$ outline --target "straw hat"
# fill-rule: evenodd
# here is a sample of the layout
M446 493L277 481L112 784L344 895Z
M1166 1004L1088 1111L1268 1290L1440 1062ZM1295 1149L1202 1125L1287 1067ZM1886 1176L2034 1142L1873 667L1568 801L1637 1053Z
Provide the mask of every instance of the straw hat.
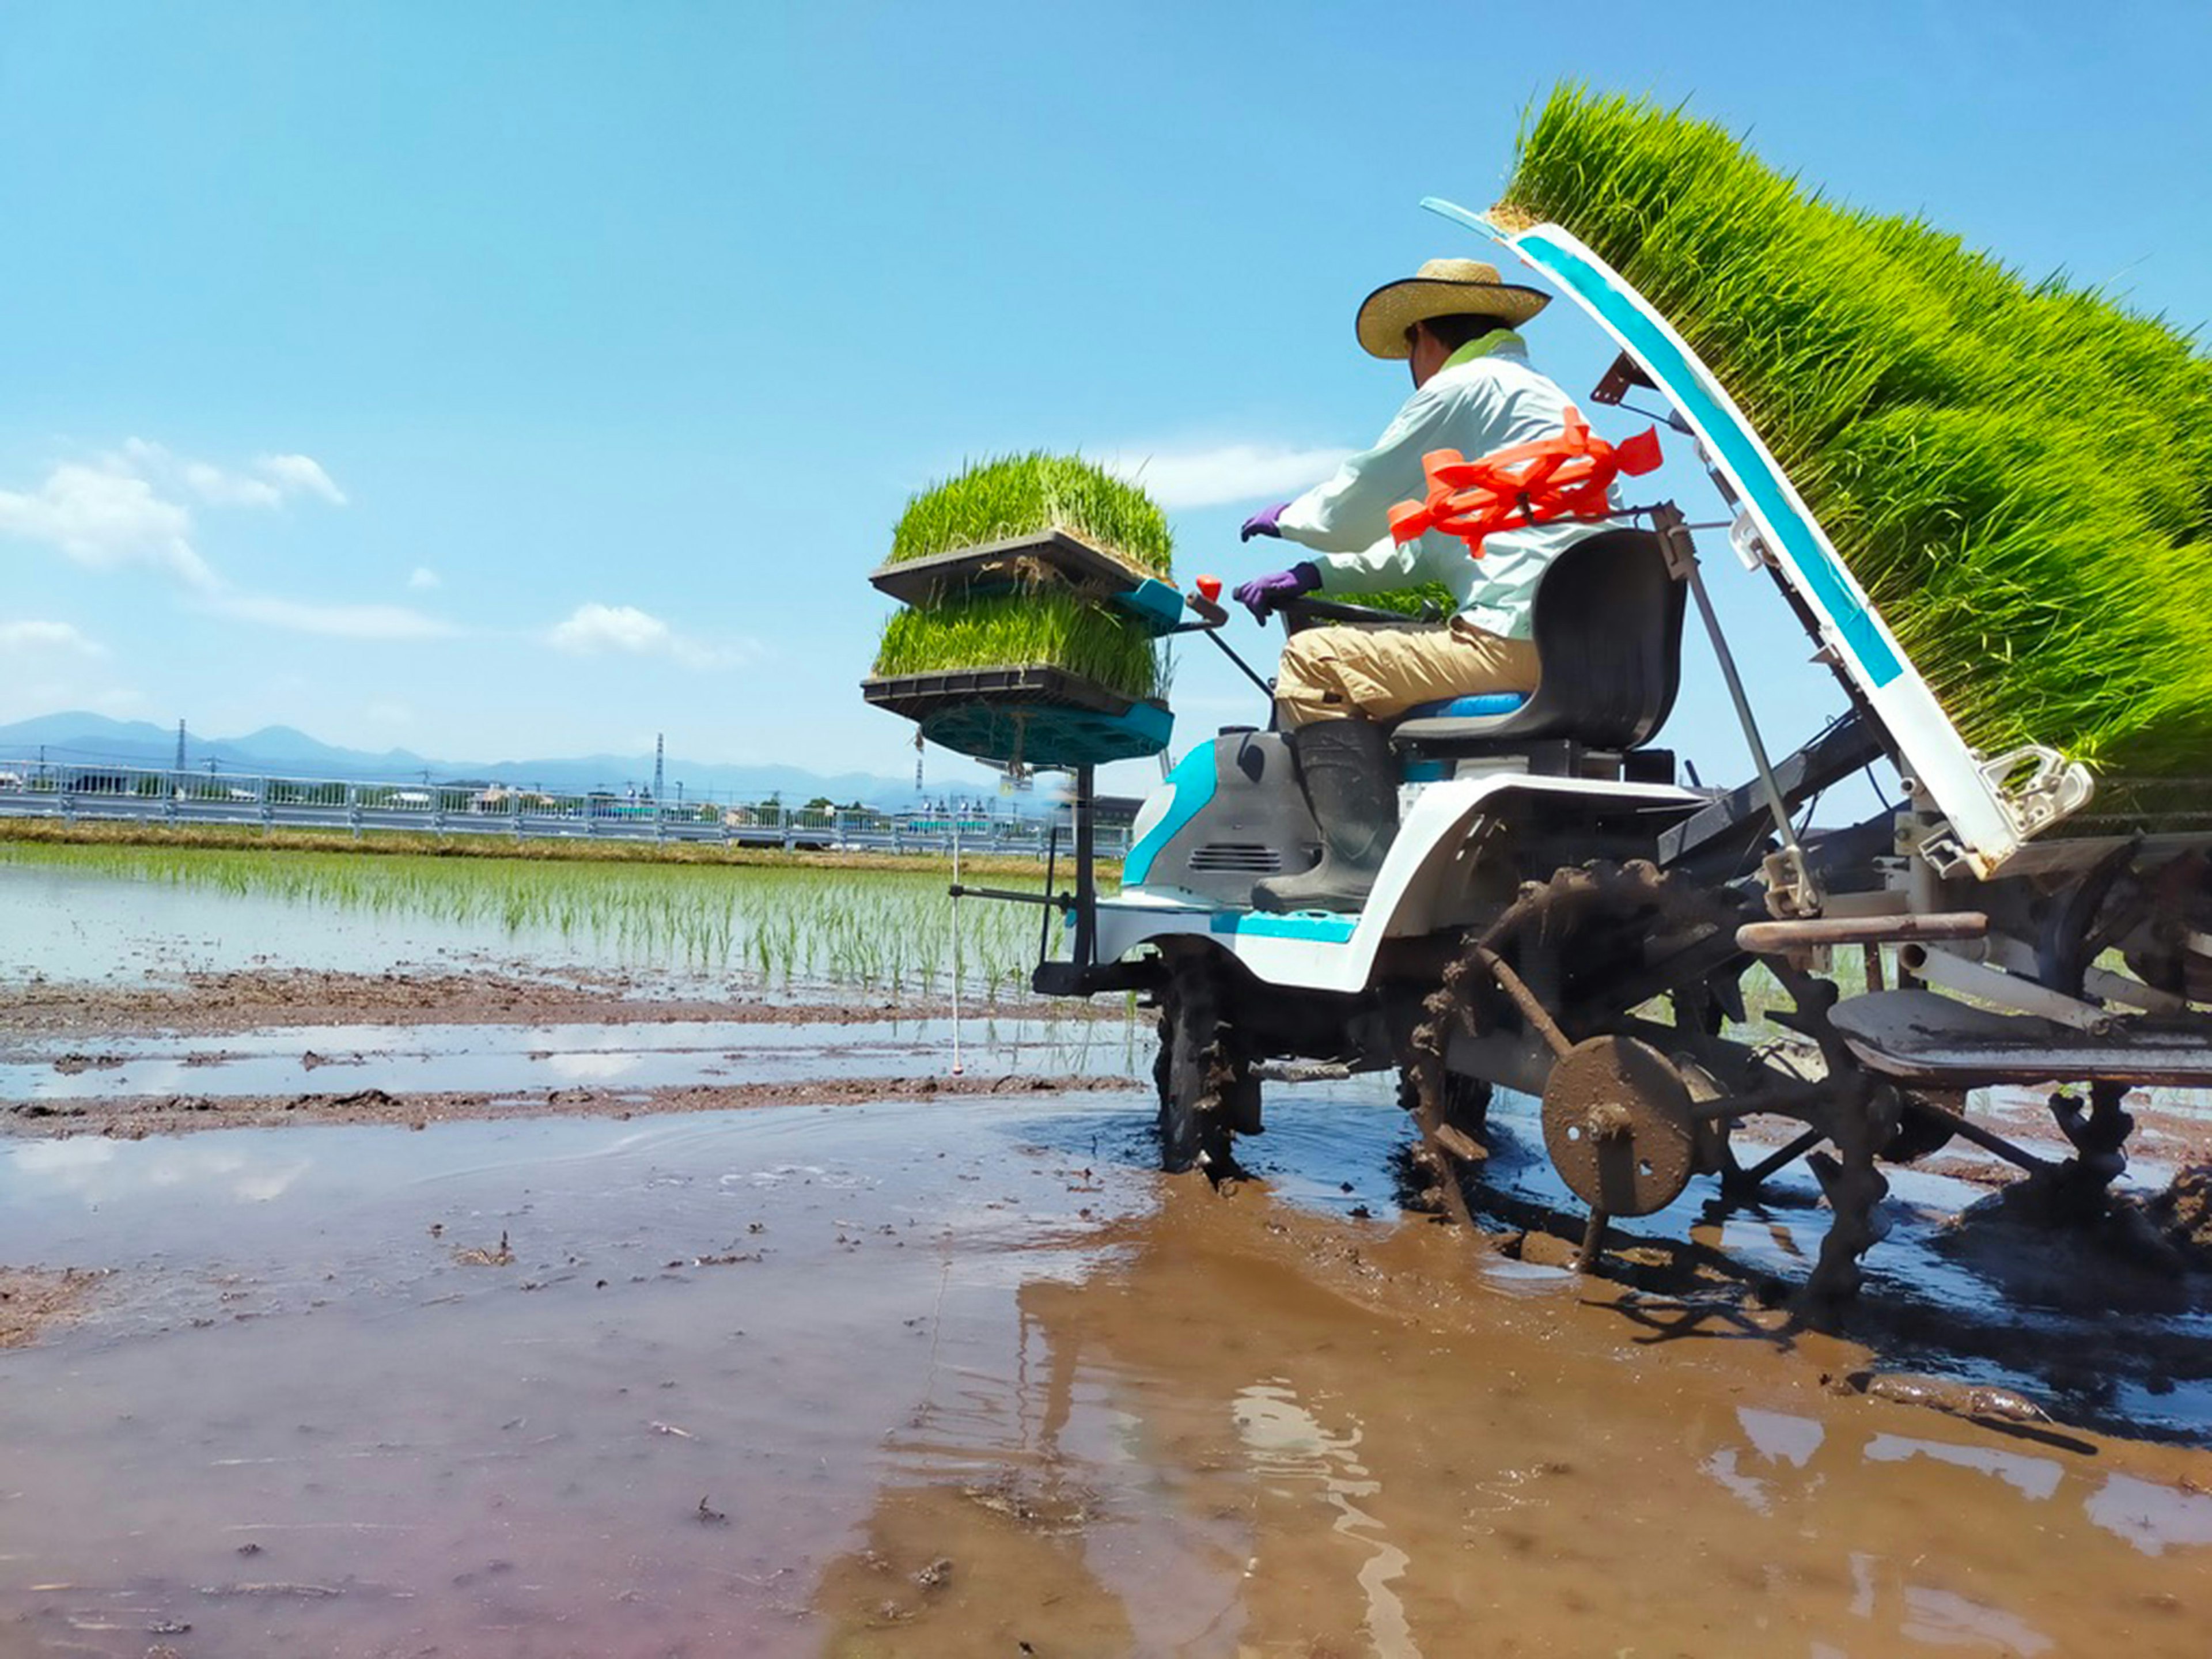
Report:
M1549 303L1550 296L1535 289L1504 283L1495 265L1469 258L1445 258L1425 261L1414 277L1389 283L1370 294L1358 310L1356 326L1359 343L1370 354L1383 359L1406 359L1410 354L1404 335L1416 322L1462 313L1495 316L1512 325L1528 320Z

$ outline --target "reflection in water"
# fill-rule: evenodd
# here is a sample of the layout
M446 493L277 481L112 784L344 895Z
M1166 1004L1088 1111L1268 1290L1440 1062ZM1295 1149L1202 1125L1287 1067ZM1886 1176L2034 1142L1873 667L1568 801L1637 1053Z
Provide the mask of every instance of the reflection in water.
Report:
M2096 1524L2128 1540L2148 1554L2162 1555L2170 1547L2212 1545L2212 1496L2147 1481L2125 1474L2115 1473L2087 1502L2087 1515Z
M2048 1499L2057 1491L2065 1471L2053 1458L2023 1455L1992 1446L1958 1444L1882 1433L1869 1439L1863 1455L1871 1462L1893 1462L1919 1456L1995 1475L2033 1500Z
M1799 1415L1740 1406L1736 1419L1754 1448L1769 1459L1803 1468L1820 1447L1826 1437L1826 1427L1816 1420Z
M2031 1455L1963 1423L1911 1438L1878 1425L1923 1420L1886 1403L1826 1395L1786 1347L1732 1344L1638 1349L1580 1303L1586 1285L1492 1290L1439 1229L1346 1229L1333 1245L1251 1188L1230 1199L1178 1186L1081 1274L1024 1285L1018 1360L995 1376L963 1369L901 1435L865 1548L824 1577L817 1611L879 1644L831 1650L933 1655L989 1651L1002 1635L1042 1627L1064 1653L1255 1655L1678 1651L1723 1655L2101 1651L2124 1628L2138 1654L2194 1654L2205 1581L2178 1581L2133 1547L2127 1519L2189 1494L2145 1480L2122 1488L2080 1455ZM945 1540L968 1600L907 1586L928 1565L921 1536ZM1003 1543L967 1513L980 1504L1025 1529ZM1072 1611L1056 1625L1037 1596L1048 1586ZM1110 1629L1101 1595L1124 1610L1130 1635ZM2181 1543L2168 1507L2157 1535Z
M1910 1640L1945 1647L1966 1646L2030 1659L2053 1650L2053 1640L2013 1613L1977 1602L1954 1592L1914 1585L1905 1589L1906 1614L1899 1632Z
M957 1028L967 1071L983 1075L1061 1073L1122 1078L1139 1069L1127 1031L1097 1020L969 1018L831 1023L670 1022L634 1024L311 1027L184 1038L113 1038L98 1043L99 1064L85 1064L82 1036L9 1046L0 1060L0 1101L115 1101L173 1094L229 1097L380 1088L391 1092L495 1090L502 1093L615 1080L636 1087L661 1088L934 1073L949 1059Z
M7 1188L21 1200L60 1192L82 1198L88 1206L120 1201L133 1196L177 1189L221 1200L261 1204L281 1197L313 1164L301 1142L297 1154L273 1155L264 1146L252 1150L233 1140L203 1137L128 1144L99 1137L25 1142L7 1150Z
M599 1053L557 1053L546 1055L545 1065L563 1081L594 1081L611 1079L638 1071L644 1057L637 1053L602 1052Z
M1273 1382L1251 1385L1240 1391L1233 1407L1237 1427L1252 1456L1255 1471L1265 1480L1314 1483L1338 1515L1333 1530L1363 1545L1366 1554L1356 1577L1367 1601L1366 1630L1383 1659L1418 1655L1401 1601L1389 1587L1411 1564L1405 1552L1379 1535L1381 1522L1352 1500L1376 1496L1381 1488L1356 1458L1360 1436L1356 1426L1341 1437L1329 1434L1286 1385Z
M1739 1468L1740 1449L1732 1446L1718 1448L1707 1455L1698 1468L1751 1510L1763 1516L1770 1512L1772 1506L1767 1481L1742 1473Z

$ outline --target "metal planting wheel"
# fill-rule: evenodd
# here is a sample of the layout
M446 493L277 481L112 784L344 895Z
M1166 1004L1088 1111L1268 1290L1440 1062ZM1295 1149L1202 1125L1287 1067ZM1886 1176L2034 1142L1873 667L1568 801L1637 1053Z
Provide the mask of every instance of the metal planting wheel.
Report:
M1579 1261L1595 1262L1610 1217L1649 1214L1672 1201L1699 1171L1722 1175L1725 1192L1742 1199L1786 1164L1807 1158L1834 1213L1804 1292L1809 1305L1842 1301L1859 1285L1859 1258L1884 1230L1878 1206L1887 1188L1874 1159L1899 1136L1899 1096L1864 1072L1830 1020L1837 987L1778 958L1768 964L1795 1006L1766 1017L1819 1046L1820 1074L1803 1077L1723 1027L1746 1017L1736 980L1749 958L1735 943L1737 924L1753 915L1745 895L1634 862L1563 868L1547 881L1524 884L1515 901L1447 969L1412 1040L1425 1151L1444 1170L1444 1056L1453 1032L1519 1029L1543 1042L1553 1055L1542 1106L1546 1147L1565 1183L1591 1211ZM1798 1137L1750 1169L1737 1166L1728 1142L1732 1123L1762 1115L1805 1125ZM1660 1025L1638 1011L1661 995L1673 1003L1674 1023ZM1455 1180L1444 1190L1454 1216L1467 1218L1466 1198Z
M1547 1153L1566 1185L1594 1211L1625 1217L1645 1216L1665 1207L1684 1191L1697 1167L1697 1136L1688 1087L1667 1058L1650 1044L1627 1036L1598 1036L1579 1042L1554 1064L1543 1094L1541 1121Z

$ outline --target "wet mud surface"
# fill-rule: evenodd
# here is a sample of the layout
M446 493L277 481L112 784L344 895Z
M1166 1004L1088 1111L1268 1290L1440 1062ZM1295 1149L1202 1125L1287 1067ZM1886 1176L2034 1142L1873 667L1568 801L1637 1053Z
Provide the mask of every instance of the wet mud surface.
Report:
M2032 1362L2006 1385L2054 1420L1957 1413L1917 1355L1809 1333L1722 1291L1661 1295L1547 1267L1395 1208L1389 1159L1402 1124L1387 1103L1288 1091L1255 1157L1268 1178L1219 1192L1145 1170L1144 1095L944 1097L664 1117L256 1130L180 1138L23 1139L0 1147L0 1255L115 1267L78 1322L0 1359L0 1653L333 1654L1344 1655L1489 1653L2197 1654L2212 1601L2212 1455L2196 1444L2111 1433L2072 1419ZM2111 1313L2039 1328L2084 1363L2145 1322ZM2002 1323L2006 1310L1954 1304L1959 1320Z
M2039 1225L2002 1168L1953 1150L1889 1174L1891 1232L1840 1334L1802 1328L1786 1310L1827 1224L1816 1184L1800 1165L1747 1206L1721 1207L1703 1181L1662 1213L1614 1226L1602 1277L1565 1270L1581 1216L1545 1160L1532 1102L1499 1097L1465 1230L1407 1211L1407 1123L1384 1078L1272 1086L1247 1182L1155 1174L1148 1016L950 1004L524 969L415 976L272 969L152 983L15 984L1 995L0 1655L2200 1655L2212 1609L2212 1276L2144 1259L2139 1237ZM2129 1203L2184 1237L2209 1226L2202 1103L2140 1097ZM2040 1097L2019 1091L1977 1113L2057 1155Z
M695 978L576 969L541 976L497 971L372 974L273 969L179 974L177 984L104 984L40 979L8 986L0 996L0 1046L78 1032L98 1037L160 1033L190 1035L341 1022L380 1025L546 1024L611 1021L641 1024L712 1021L772 1024L852 1023L946 1016L949 1000L821 992L770 996L738 986L705 994Z
M0 1036L0 1133L130 1136L292 1123L423 1125L463 1118L692 1112L913 1097L1124 1087L1151 1063L1151 1018L1085 1009L1072 1019L1046 1003L954 1019L932 1004L879 1007L818 1001L666 1003L568 990L512 1000L512 988L490 988L479 1002L425 1006L416 1019L393 1021L380 985L348 982L334 1004L313 1000L330 988L322 978L281 975L230 1001L210 997L184 1030L149 1024L176 1006L164 992L127 998L135 1021L93 1035L87 1023L117 1012L110 993L90 991L86 1007L51 1030L37 1018ZM280 1008L285 1018L255 1026L240 1023L246 1013ZM501 1012L541 1017L527 1024L495 1020ZM42 1007L58 1011L66 1000L57 991Z
M1101 1090L1127 1091L1126 1081L1096 1075L885 1075L620 1091L573 1087L542 1092L428 1091L394 1095L375 1087L344 1093L306 1092L287 1096L168 1096L115 1101L19 1103L3 1108L17 1133L61 1137L87 1133L129 1139L214 1129L287 1126L395 1124L418 1130L442 1121L556 1116L609 1116L626 1121L643 1114L672 1114L876 1102L889 1097L975 1097Z

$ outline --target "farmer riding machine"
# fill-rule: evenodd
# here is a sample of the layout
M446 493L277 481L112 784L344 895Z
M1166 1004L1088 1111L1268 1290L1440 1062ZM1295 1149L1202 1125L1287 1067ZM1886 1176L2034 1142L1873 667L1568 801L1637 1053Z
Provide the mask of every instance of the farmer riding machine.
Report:
M1856 1291L1863 1254L1882 1236L1883 1163L1912 1161L1960 1139L2021 1167L2060 1213L2098 1216L2124 1162L2131 1089L2212 1085L2212 784L2099 799L2100 780L2051 747L1971 748L1784 472L1717 378L1662 315L1589 247L1548 223L1506 233L1445 204L1431 204L1497 237L1583 308L1620 349L1593 400L1662 402L1725 504L1717 520L1695 525L1671 502L1620 512L1547 569L1534 604L1538 690L1414 708L1389 729L1402 777L1401 827L1358 914L1255 910L1253 883L1314 863L1320 839L1278 732L1234 726L1188 749L1136 816L1118 893L1102 897L1092 874L1092 765L1164 741L1147 707L1080 710L1038 701L1013 716L1030 761L1073 772L1074 884L1042 900L1066 914L1066 956L1039 963L1034 988L1052 996L1139 992L1158 1010L1158 1135L1164 1168L1234 1173L1238 1138L1262 1131L1261 1075L1396 1072L1436 1192L1463 1213L1462 1175L1479 1178L1486 1104L1500 1086L1540 1099L1543 1142L1560 1179L1589 1208L1581 1259L1596 1258L1610 1218L1656 1212L1702 1178L1735 1201L1805 1159L1833 1212L1805 1291L1829 1301ZM1849 711L1795 753L1771 757L1701 577L1698 534L1717 532L1748 570L1765 574L1842 689ZM1723 676L1754 765L1737 788L1686 787L1658 738L1674 701L1686 617L1693 610ZM1969 1092L1996 1085L2055 1086L2049 1103L2072 1155L2046 1158L1975 1121ZM1007 693L954 686L904 709L971 751L1006 758ZM1904 802L1838 829L1808 827L1821 793L1881 761L1896 769ZM1221 635L1218 583L1172 607L1151 600L1157 630ZM1308 599L1284 607L1290 625L1406 619Z

